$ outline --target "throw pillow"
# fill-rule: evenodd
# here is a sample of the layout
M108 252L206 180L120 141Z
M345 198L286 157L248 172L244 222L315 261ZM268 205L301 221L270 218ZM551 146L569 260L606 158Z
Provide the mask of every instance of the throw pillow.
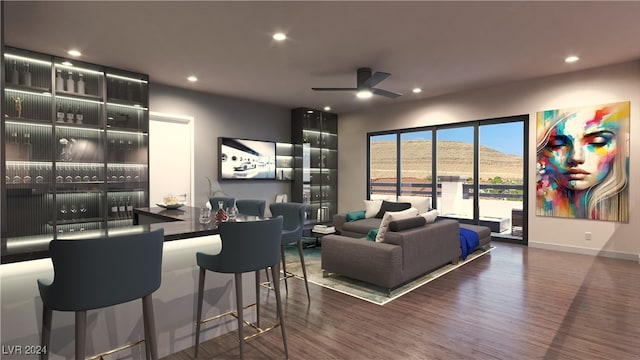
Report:
M398 220L416 216L418 213L416 208L410 208L405 210L396 212L392 212L390 211L386 212L382 219L377 236L376 237L376 242L382 242L386 233L388 229L389 223L394 220Z
M417 209L419 213L423 213L430 210L431 201L430 197L418 196L398 196L398 202L407 202L411 203L411 206Z
M388 212L396 212L406 210L412 207L410 203L406 203L390 202L383 200L379 211L376 215L375 217L377 218L381 218L382 219L385 213Z
M439 214L437 209L433 209L424 213L420 214L420 216L424 217L427 223L434 223L438 215Z
M346 214L346 218L347 222L356 221L356 220L365 219L365 211L363 210L361 211L349 212Z
M367 233L366 238L369 241L376 241L376 238L379 231L379 229L372 229Z
M388 231L397 232L415 228L424 226L426 223L426 219L421 216L415 216L409 218L398 220L391 221L389 224Z
M365 212L365 218L373 218L379 211L382 204L382 200L364 200Z

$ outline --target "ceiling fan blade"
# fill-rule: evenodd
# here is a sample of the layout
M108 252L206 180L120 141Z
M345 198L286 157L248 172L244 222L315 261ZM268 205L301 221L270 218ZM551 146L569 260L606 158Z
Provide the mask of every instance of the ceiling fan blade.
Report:
M380 89L374 88L370 90L372 91L372 93L390 98L396 98L403 95L400 93L398 93Z
M319 88L313 87L312 90L319 91L355 91L358 89L356 88Z
M358 87L362 87L371 88L373 87L391 75L392 74L381 72L375 72Z

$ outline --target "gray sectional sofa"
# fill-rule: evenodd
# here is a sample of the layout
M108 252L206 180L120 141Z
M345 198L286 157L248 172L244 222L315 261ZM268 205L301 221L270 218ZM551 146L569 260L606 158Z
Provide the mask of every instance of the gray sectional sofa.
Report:
M473 231L479 236L479 247L488 247L491 240L491 232L488 227L462 224L452 219L438 219L434 222L428 224L424 217L418 216L416 218L391 221L382 242L368 241L365 237L368 231L379 227L382 219L376 218L367 218L350 222L346 222L346 214L338 214L333 217L336 234L324 236L322 240L321 259L321 266L325 274L333 273L377 285L390 291L399 286L449 263L457 264L461 255L460 226Z

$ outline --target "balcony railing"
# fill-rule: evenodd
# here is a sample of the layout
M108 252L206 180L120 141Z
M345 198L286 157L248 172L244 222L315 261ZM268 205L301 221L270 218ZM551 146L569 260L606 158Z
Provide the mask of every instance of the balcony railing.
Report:
M523 200L523 185L519 184L479 184L480 198L504 199ZM401 183L401 195L407 195L432 196L431 183L418 183L412 182L410 183ZM372 182L370 186L370 194L385 194L396 195L396 182ZM462 184L463 190L463 199L467 199L472 198L474 190L473 184ZM437 196L442 196L441 183L437 183Z

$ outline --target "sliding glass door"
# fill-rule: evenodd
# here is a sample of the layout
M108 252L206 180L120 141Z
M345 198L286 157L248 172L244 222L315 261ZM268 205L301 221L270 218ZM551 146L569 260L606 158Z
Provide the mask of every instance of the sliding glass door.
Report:
M512 236L521 237L523 228L524 172L525 168L524 159L524 122L518 122L498 123L479 126L479 139L480 143L479 160L479 210L480 222L491 225L493 231L505 236Z
M526 185L527 174L525 163L527 145L528 117L523 115L512 117L435 126L413 129L402 129L383 133L369 134L369 195L371 199L384 197L395 200L396 196L423 196L431 198L432 207L437 208L441 216L456 219L463 223L477 224L490 227L494 238L499 238L525 241L526 215L524 211L527 202Z
M442 216L461 219L474 219L474 200L473 196L474 174L474 158L475 154L474 135L474 126L465 126L463 127L448 128L437 130L436 134L437 164L438 209Z

